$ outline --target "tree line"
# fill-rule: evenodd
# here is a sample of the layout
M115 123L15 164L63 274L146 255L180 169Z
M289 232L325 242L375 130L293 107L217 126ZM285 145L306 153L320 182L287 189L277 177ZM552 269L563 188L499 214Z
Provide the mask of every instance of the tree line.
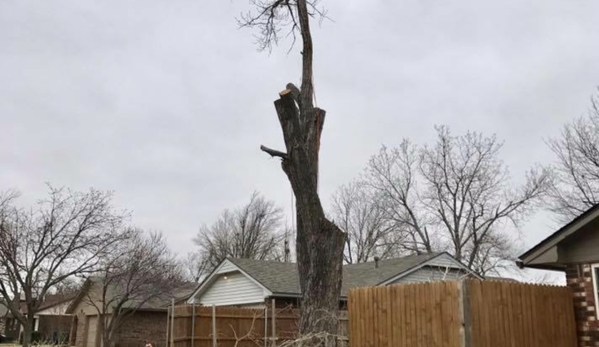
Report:
M554 163L531 166L516 183L501 156L502 142L495 135L487 136L476 131L454 136L447 126L436 126L436 141L419 145L410 139L402 139L397 146L384 146L370 157L363 170L355 179L340 186L333 194L328 215L346 234L343 257L344 263L356 263L420 253L446 251L481 274L496 274L500 270L511 266L519 250L520 225L536 211L549 211L559 222L567 222L599 202L599 94L591 98L591 107L588 114L565 125L560 135L547 139L547 145L554 154ZM286 240L294 239L292 230L284 224L282 209L254 191L247 204L233 211L225 210L213 224L202 227L194 240L199 249L189 257L195 265L195 278L199 278L227 257L249 258L280 261L284 259Z
M129 213L116 210L112 202L113 193L91 189L85 192L78 192L67 189L48 186L48 196L38 201L34 206L24 207L18 204L19 193L15 191L0 192L0 300L0 304L4 304L22 328L22 344L26 347L30 344L36 315L48 294L72 294L81 288L83 277L92 282L97 290L84 295L82 299L90 304L101 318L102 339L105 346L114 346L114 335L124 318L150 300L169 295L176 285L185 281L184 272L178 259L168 248L165 238L160 233L147 233L129 224ZM26 308L26 315L21 309L23 304ZM101 299L93 298L95 292Z
M333 195L327 215L346 235L343 259L345 263L357 263L406 255L444 250L482 274L491 274L510 264L518 250L514 247L519 225L536 210L548 210L561 222L567 222L599 202L599 95L592 98L589 114L564 125L561 134L546 142L555 155L555 163L530 167L520 185L514 184L508 168L501 159L502 142L495 137L473 132L454 136L446 126L436 127L436 141L421 145L404 138L396 147L383 146L368 160L363 171L352 181L340 186ZM113 334L128 314L148 301L168 294L177 284L186 281L199 281L227 257L282 261L289 260L294 230L284 223L284 212L273 202L255 191L244 206L223 211L214 223L201 226L194 240L196 250L183 259L170 251L162 234L143 231L131 224L130 214L116 209L112 203L113 194L92 189L82 192L48 186L48 195L33 206L23 207L18 204L19 193L11 190L0 193L0 297L24 330L23 345L28 346L35 316L47 294L78 289L82 283L81 278L91 278L105 296L113 285L121 288L119 295L106 297L100 305L89 299L99 313L115 310L114 319L105 319L102 337L106 345L111 345ZM21 297L30 314L24 316L15 297Z

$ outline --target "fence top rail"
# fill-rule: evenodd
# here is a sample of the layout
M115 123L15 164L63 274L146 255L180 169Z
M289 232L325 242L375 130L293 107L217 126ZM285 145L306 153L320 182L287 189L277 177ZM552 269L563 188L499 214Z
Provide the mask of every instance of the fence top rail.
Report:
M434 286L443 283L453 283L457 285L459 283L465 283L469 284L475 282L480 283L483 285L495 285L500 283L512 286L521 286L541 288L547 288L551 290L570 290L569 287L562 285L550 283L537 283L527 282L509 281L497 279L482 280L476 279L463 279L461 280L443 280L424 282L397 284L382 286L374 286L353 288L349 290L349 296L357 294L354 293L365 292L375 290L385 290L382 288L391 287L398 287L400 286L405 288L422 287Z

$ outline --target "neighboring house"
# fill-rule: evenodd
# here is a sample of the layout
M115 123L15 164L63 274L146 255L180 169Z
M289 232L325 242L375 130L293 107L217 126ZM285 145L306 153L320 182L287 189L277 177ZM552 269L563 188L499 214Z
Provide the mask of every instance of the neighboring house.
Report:
M36 332L37 339L56 342L61 341L68 341L68 336L70 328L72 317L66 313L66 309L75 296L76 292L67 292L69 293L48 294L44 297L38 311L34 316L34 327L33 331ZM19 339L23 331L22 327L9 311L6 316L5 331L7 337L15 340ZM23 299L20 303L20 312L25 315L28 315L27 307Z
M269 303L271 299L276 299L276 305L295 305L300 295L297 264L282 262L227 258L216 267L213 271L202 283L189 299L187 303L195 303L203 305L224 305L253 307ZM462 277L470 276L481 279L483 278L472 271L447 253L433 253L364 263L344 265L341 298L341 308L345 305L348 292L351 288L450 279L456 279Z
M599 297L598 293L599 287L599 205L596 205L555 232L519 257L518 267L560 271L565 272L567 285L571 288L574 294L574 305L579 341L579 347L594 346L599 346Z
M117 331L114 341L116 347L140 347L149 342L155 347L165 345L167 314L167 307L171 304L171 300L175 298L175 304L185 302L197 287L199 285L194 282L181 285L174 289L172 294L161 298L155 298L140 305L128 306L131 311ZM97 307L102 307L101 298L102 284L92 279L87 279L81 290L68 308L67 313L74 315L71 331L70 345L78 347L102 347L101 328ZM118 295L118 288L111 287L106 291L112 295ZM111 315L110 311L104 315Z

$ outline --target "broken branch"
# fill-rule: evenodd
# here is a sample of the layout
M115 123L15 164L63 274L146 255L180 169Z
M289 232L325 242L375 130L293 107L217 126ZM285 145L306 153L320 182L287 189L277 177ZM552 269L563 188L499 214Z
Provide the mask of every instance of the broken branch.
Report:
M279 157L283 159L287 159L287 153L269 148L265 146L261 145L260 148L260 149L273 157Z

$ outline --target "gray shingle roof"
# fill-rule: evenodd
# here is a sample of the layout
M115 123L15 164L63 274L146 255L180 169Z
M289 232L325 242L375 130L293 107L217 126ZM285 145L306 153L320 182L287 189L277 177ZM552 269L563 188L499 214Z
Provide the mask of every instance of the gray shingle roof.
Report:
M431 253L379 261L378 267L375 267L375 262L344 265L343 270L342 296L346 296L349 289L367 286L374 286L379 284L411 269L439 255L441 253ZM274 294L287 294L298 295L300 292L297 264L272 261L268 261L234 258L236 259L228 259Z

